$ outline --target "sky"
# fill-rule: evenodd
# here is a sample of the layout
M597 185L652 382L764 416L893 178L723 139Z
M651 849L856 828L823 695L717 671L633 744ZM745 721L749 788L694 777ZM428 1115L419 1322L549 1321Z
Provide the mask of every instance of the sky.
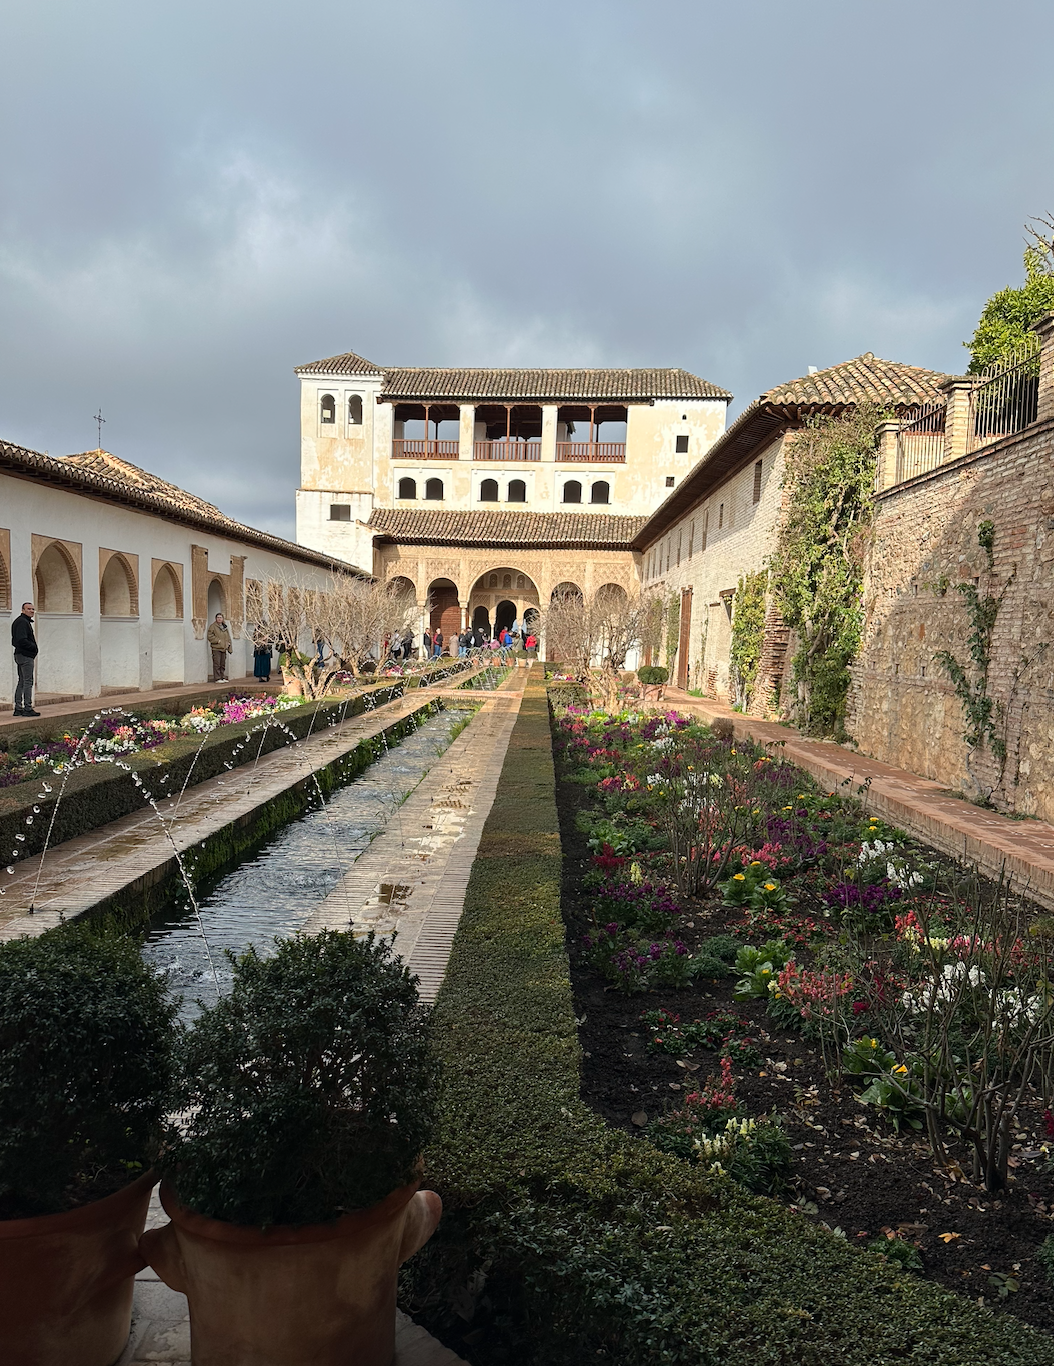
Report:
M100 405L105 448L191 490L247 523L292 537L299 459L297 364L350 350L387 365L682 366L734 392L730 417L767 387L865 352L957 374L985 298L1020 279L1025 220L1054 210L1054 101L1049 97L1054 8L1047 0L885 0L880 6L853 0L382 0L314 0L310 6L272 0L0 0L0 438L57 455L96 447Z

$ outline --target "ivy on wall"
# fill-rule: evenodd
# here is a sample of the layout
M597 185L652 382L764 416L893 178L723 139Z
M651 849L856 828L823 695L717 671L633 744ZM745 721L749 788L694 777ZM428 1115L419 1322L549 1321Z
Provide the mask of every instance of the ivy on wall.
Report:
M994 789L1001 783L1006 765L1007 749L1003 728L1007 707L989 693L994 629L1004 598L1016 575L1016 567L998 593L993 592L995 524L987 519L979 523L977 539L986 556L983 594L980 583L964 582L956 586L964 600L969 624L965 641L969 658L965 663L947 650L938 651L934 657L949 677L963 710L964 725L963 738L967 748L965 766L976 791L976 799L983 804L990 803ZM998 763L998 776L995 784L984 784L973 769L973 760L986 746ZM1031 661L1022 661L1019 672Z
M763 648L769 571L762 570L740 577L734 597L730 658L730 669L734 695L734 705L745 711L752 700Z
M665 644L666 664L672 676L675 668L675 660L680 643L680 596L676 593L671 593L666 604L666 640ZM684 649L688 648L688 642L684 641Z
M858 652L861 637L863 552L873 515L876 462L875 438L877 426L890 415L875 405L864 404L839 417L821 416L809 420L787 451L783 485L786 508L771 566L773 596L784 620L797 634L797 649L792 662L792 679L796 692L791 717L805 734L843 737L850 664Z

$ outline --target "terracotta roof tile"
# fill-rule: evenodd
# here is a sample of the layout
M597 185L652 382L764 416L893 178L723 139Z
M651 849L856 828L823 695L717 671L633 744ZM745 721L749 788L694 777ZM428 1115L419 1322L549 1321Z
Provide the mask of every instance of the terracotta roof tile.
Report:
M294 368L297 374L315 374L336 375L365 374L378 375L382 373L381 368L355 353L349 352L340 355L308 363Z
M561 547L602 547L610 549L626 549L644 524L647 518L586 513L542 513L475 510L458 511L393 509L376 509L366 525L379 536L401 543L480 544L534 548Z
M949 376L928 369L880 359L869 352L853 359L775 387L762 394L757 402L784 405L844 405L868 402L898 406L942 401L943 397L938 386Z
M312 565L339 570L351 570L354 566L230 519L211 504L105 451L90 451L66 457L53 457L0 440L0 473L7 472L42 483L54 485L82 495L122 505L193 528L198 528Z
M383 374L382 397L387 399L510 400L545 402L599 399L640 402L655 399L671 398L731 400L731 393L681 368L655 368L633 369L605 368L581 369L377 367L352 352L297 367L297 375Z

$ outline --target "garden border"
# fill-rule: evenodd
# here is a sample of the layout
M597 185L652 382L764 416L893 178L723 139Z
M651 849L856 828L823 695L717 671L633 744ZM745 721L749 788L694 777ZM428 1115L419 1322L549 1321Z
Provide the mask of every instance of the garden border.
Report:
M447 1212L433 1241L406 1269L403 1300L430 1328L482 1366L512 1359L530 1366L571 1366L590 1356L648 1366L891 1366L908 1360L933 1366L1051 1366L1054 1342L1009 1315L995 1315L839 1240L773 1201L751 1195L723 1176L706 1174L608 1126L579 1099L578 1044L560 900L562 862L548 704L544 683L529 682L480 845L434 1019L434 1038L446 1071L438 1133L427 1155L429 1183L442 1194Z

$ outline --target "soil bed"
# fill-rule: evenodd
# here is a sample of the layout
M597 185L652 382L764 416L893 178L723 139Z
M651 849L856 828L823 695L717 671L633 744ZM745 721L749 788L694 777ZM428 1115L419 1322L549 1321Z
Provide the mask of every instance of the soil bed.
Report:
M1049 1332L1054 1331L1054 1291L1036 1258L1037 1248L1054 1229L1054 1157L1041 1150L1047 1139L1042 1103L1037 1098L1023 1108L1015 1129L1009 1188L995 1196L971 1182L964 1152L955 1153L966 1174L952 1178L935 1161L922 1134L908 1128L898 1133L881 1110L862 1103L850 1082L828 1083L817 1042L779 1027L767 1012L765 1000L734 1001L736 976L696 980L685 989L659 988L631 996L613 988L583 959L582 937L590 929L590 894L582 879L594 867L593 852L575 821L578 812L595 808L595 791L568 780L566 766L557 760L557 795L564 855L562 896L581 1046L583 1100L611 1124L638 1135L644 1123L677 1106L682 1096L719 1072L719 1051L697 1048L677 1057L651 1049L641 1013L666 1010L688 1023L719 1009L737 1014L761 1056L760 1065L734 1067L740 1111L752 1117L781 1116L793 1150L793 1180L788 1200L804 1217L843 1233L849 1242L863 1246L892 1234L918 1247L924 1275L999 1312L1009 1312ZM676 933L693 955L705 939L743 929L744 913L714 898L686 903Z

